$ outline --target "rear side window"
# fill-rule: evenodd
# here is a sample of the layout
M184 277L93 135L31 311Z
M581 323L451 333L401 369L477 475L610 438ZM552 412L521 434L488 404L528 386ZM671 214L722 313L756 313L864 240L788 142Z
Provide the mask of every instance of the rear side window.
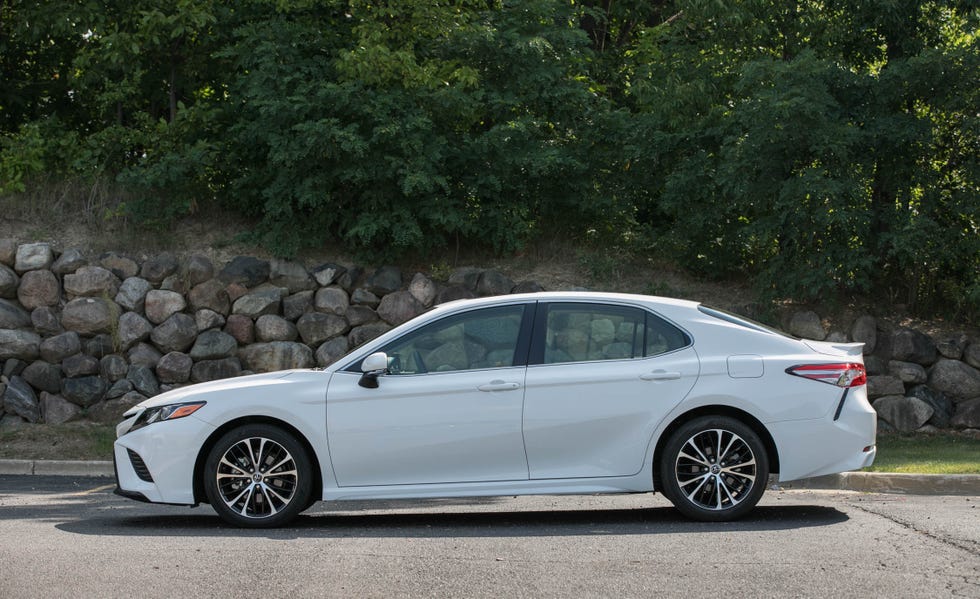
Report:
M716 308L709 307L704 305L699 305L698 310L709 316L753 330L765 333L777 335L793 339L797 338L785 332L736 314Z

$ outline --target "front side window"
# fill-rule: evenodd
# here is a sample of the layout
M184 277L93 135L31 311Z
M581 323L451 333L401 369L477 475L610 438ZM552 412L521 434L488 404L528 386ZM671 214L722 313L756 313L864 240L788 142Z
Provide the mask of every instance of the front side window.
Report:
M476 310L447 317L411 332L382 348L389 358L389 373L393 375L458 371L513 366L518 352L518 345L525 305L513 305Z

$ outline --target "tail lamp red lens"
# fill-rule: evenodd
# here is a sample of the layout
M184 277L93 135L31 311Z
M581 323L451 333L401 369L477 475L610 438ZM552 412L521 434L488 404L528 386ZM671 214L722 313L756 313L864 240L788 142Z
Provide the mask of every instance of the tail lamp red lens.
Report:
M867 384L867 377L864 365L859 363L831 363L827 364L807 364L790 367L785 371L789 374L834 385L843 388L854 387Z

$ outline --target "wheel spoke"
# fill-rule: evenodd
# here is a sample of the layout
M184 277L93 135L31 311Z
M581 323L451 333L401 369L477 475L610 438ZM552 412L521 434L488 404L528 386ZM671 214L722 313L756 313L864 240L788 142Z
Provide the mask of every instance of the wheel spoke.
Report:
M222 457L220 463L238 472L242 476L248 477L250 474L228 460L227 457Z
M702 481L710 476L710 474L704 474L681 483L680 484L681 487L684 487L692 483L700 480Z
M709 466L708 462L690 455L682 451L679 456L690 460L704 466Z
M286 448L275 440L257 436L238 441L228 448L219 460L217 470L214 475L221 499L228 508L241 516L252 519L268 518L277 514L291 503L299 487L299 474L294 458ZM265 463L273 464L268 468L263 467Z
M676 455L674 476L677 485L689 502L700 508L713 511L727 510L742 502L755 487L757 475L757 464L752 450L745 440L732 431L723 429L707 429L696 433L686 440ZM728 459L738 463L727 464Z
M695 451L701 459L703 464L707 465L709 461L708 459L701 451L694 442L694 437L690 438L685 445L690 445Z

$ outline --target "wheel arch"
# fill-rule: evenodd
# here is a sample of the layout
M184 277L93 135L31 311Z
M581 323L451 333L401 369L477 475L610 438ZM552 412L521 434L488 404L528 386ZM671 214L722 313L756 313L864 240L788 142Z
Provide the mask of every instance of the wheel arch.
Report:
M213 431L201 447L196 458L193 475L193 491L195 503L209 503L204 487L204 468L207 457L213 447L222 436L229 431L244 425L257 424L264 424L277 427L294 436L297 441L302 444L310 457L313 473L312 500L316 501L322 499L323 488L321 468L319 458L312 445L303 433L288 423L277 418L266 416L245 416L228 421Z
M780 471L778 450L773 438L764 424L751 414L738 408L724 405L708 405L695 408L676 417L663 431L659 437L654 450L652 466L654 490L658 490L662 488L659 469L660 460L664 447L674 431L693 419L704 416L726 416L739 420L751 428L758 434L764 445L770 462L770 475Z

